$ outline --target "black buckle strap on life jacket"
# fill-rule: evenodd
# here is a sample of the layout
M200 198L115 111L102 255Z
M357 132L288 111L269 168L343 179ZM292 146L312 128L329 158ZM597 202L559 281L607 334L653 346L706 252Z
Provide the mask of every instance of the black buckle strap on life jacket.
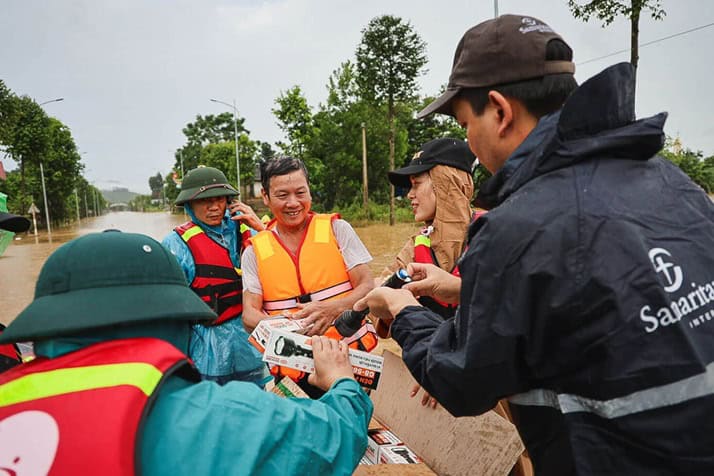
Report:
M235 281L233 282L211 285L207 286L203 288L193 288L193 290L200 298L207 297L214 298L216 295L223 296L232 292L238 292L240 295L241 289L239 282Z
M195 270L196 276L203 277L225 279L235 281L236 279L240 281L240 276L236 272L234 268L229 268L222 266L207 264L195 264Z
M242 293L237 294L232 296L225 297L219 300L217 308L217 314L220 315L228 308L242 303Z
M304 304L312 301L312 298L310 293L306 293L301 295L296 298L297 302Z

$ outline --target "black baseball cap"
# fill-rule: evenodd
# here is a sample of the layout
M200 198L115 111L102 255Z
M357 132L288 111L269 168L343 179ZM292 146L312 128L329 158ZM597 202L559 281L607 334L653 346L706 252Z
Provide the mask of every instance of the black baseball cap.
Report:
M409 176L423 173L431 169L437 165L444 165L456 168L471 174L473 170L473 165L476 159L465 141L451 138L441 138L430 141L423 145L419 151L415 154L409 164L406 166L388 173L389 181L396 186L410 188Z
M4 212L0 212L0 229L18 233L19 232L23 232L28 230L30 226L30 222L27 218L17 215Z
M563 39L546 24L540 20L529 16L507 14L481 23L466 31L457 46L447 89L442 95L417 114L417 118L423 118L433 113L453 115L452 101L462 89L494 86L533 79L554 74L574 74L576 65L571 61L556 60L550 61L546 60L546 47L551 40L558 39L568 46Z

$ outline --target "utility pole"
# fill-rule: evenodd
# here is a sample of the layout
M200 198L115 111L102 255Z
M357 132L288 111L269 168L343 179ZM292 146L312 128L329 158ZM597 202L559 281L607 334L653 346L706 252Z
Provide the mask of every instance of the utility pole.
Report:
M494 0L494 18L497 18L499 16L498 9L498 0Z
M367 157L366 134L366 125L364 122L361 124L362 130L362 164L363 186L363 205L365 212L368 212L368 186L367 163Z
M184 165L182 151L183 150L179 149L180 160L181 168L181 178L183 181L184 175Z
M45 217L47 224L47 230L49 239L51 240L51 231L50 218L47 197L45 183L43 167L42 161L40 161L40 166L41 178L43 193L45 213Z
M77 215L78 225L81 225L80 206L79 204L78 191L76 187L75 187L74 191L76 203L76 209Z

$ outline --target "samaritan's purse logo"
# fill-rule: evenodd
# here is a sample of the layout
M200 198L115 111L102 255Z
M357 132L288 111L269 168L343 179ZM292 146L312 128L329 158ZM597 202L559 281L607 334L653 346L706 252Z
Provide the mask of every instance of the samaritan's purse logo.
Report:
M671 296L666 303L661 303L657 306L645 305L640 309L640 319L645 325L644 330L649 333L679 322L685 319L686 324L692 329L714 320L714 281L706 280L703 285L692 280L690 289L681 289L684 281L683 269L675 263L670 252L662 247L649 249L648 255L654 270L660 278L663 285L663 290L669 294L679 291L677 295Z
M671 258L671 253L663 248L652 248L648 254L650 260L656 272L662 274L667 285L663 288L666 292L671 293L677 291L681 287L683 280L683 275L681 267L677 266L666 258Z

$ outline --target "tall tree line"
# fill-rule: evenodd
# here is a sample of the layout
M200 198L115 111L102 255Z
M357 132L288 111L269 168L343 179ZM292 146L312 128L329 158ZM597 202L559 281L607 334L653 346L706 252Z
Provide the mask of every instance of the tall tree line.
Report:
M92 215L97 203L100 211L106 204L100 192L86 181L82 175L83 165L70 129L60 121L47 115L37 102L27 96L18 96L0 79L0 153L14 160L20 166L15 170L6 173L6 180L0 179L0 192L8 194L8 209L15 214L27 215L31 204L35 203L41 211L39 219L44 222L44 199L42 191L40 163L44 172L48 206L52 223L59 224L76 219L78 207L81 216Z

